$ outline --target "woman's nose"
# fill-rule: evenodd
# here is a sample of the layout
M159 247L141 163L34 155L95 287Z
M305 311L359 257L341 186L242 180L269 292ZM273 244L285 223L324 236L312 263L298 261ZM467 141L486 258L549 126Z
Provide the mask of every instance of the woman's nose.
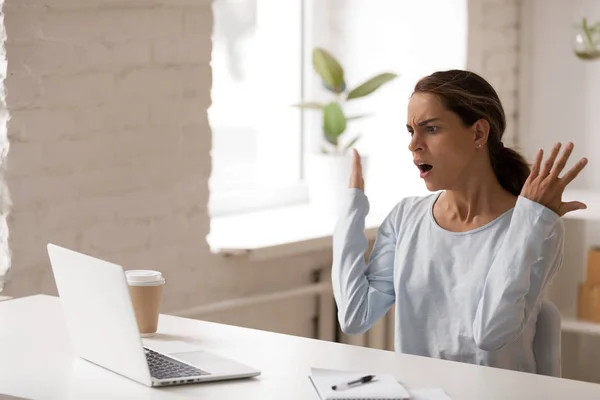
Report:
M409 151L414 152L419 151L417 150L422 150L422 145L420 136L416 133L414 133L411 137L411 139L408 146Z

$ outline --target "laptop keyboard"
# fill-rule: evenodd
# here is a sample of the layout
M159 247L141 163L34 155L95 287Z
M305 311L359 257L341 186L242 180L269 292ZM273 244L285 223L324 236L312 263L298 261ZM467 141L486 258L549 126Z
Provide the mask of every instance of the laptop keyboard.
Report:
M157 379L162 379L183 378L204 375L209 375L210 373L200 369L196 368L154 351L147 348L144 348L146 352L146 357L151 374L151 376Z

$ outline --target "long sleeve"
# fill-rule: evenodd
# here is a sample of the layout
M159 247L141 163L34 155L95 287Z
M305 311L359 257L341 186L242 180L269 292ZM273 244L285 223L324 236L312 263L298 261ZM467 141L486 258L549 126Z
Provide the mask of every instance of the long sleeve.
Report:
M366 196L360 189L349 189L349 200L336 225L333 237L333 249L332 282L334 295L338 308L338 319L342 329L345 333L354 334L365 332L381 317L387 312L394 302L395 296L393 281L394 260L396 240L397 235L393 223L396 213L396 208L388 215L379 228L368 264L365 261L365 255L368 249L368 241L365 235L365 218L369 211L369 204Z
M564 236L564 226L560 217L550 209L519 195L509 228L499 252L494 259L485 281L473 324L474 337L478 347L483 350L490 351L500 349L520 334L539 304L546 288L558 271L562 264Z

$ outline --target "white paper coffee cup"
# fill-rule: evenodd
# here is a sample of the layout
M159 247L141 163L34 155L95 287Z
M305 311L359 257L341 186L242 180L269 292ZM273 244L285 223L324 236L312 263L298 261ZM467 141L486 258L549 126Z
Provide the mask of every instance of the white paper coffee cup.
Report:
M129 270L125 272L133 307L134 309L139 330L142 337L148 337L154 335L157 331L160 306L162 295L163 287L166 282L161 272L153 270Z

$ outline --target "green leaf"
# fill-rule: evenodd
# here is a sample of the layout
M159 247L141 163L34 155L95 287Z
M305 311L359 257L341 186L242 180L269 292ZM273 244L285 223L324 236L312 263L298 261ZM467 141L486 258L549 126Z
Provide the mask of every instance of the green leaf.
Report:
M364 114L366 115L362 115L350 116L346 118L347 121L356 120L369 117L372 115L368 114Z
M303 102L305 103L294 104L293 107L304 109L308 109L321 110L324 106L324 104L316 102Z
M592 38L592 33L591 33L587 23L587 19L584 17L582 21L582 27L585 45L589 51L593 51L595 50L594 41Z
M600 30L600 22L598 22L595 24L590 26L588 23L587 27L590 32L598 32L596 31ZM582 30L583 28L583 24L573 24L573 28L575 29Z
M323 110L323 127L326 140L330 143L337 146L338 142L338 137L345 131L347 123L346 118L339 104L335 102L331 102L326 105Z
M359 139L360 137L358 136L353 139L347 144L344 147L345 150L347 150L351 148Z
M368 80L354 89L350 91L347 97L347 101L348 100L354 99L366 96L370 94L386 83L396 78L398 76L393 73L382 73Z
M327 87L336 94L342 93L345 89L344 71L338 61L329 53L325 50L320 48L314 48L312 56L313 68L321 78L326 87Z

